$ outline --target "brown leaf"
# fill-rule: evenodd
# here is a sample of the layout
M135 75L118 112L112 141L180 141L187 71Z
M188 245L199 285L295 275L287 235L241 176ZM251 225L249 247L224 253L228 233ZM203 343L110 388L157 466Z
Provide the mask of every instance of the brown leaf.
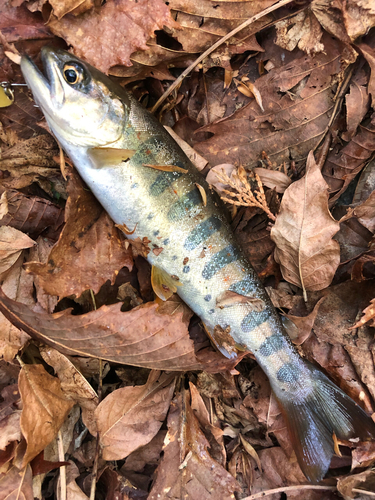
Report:
M32 276L27 275L23 267L24 255L22 254L18 260L8 273L2 284L3 289L8 296L30 307L34 307L35 301L33 296L34 292ZM26 344L30 337L25 333L21 331L6 319L7 318L0 313L0 354L7 362L12 361L17 352Z
M198 498L202 500L217 498L234 498L234 491L238 491L239 487L235 480L219 463L212 459L208 452L208 443L201 430L188 401L188 394L185 390L184 394L179 394L172 402L168 418L168 431L165 441L164 454L156 473L156 479L149 495L149 500L161 500L171 498Z
M352 452L352 470L358 467L368 467L372 465L375 461L375 442L374 441L370 442L365 442L358 445Z
M0 274L2 274L12 267L19 257L23 249L30 248L37 244L31 238L22 232L9 226L2 226L0 229Z
M277 193L284 193L286 189L291 183L291 179L284 173L280 171L266 169L264 168L254 168L253 171L259 176L261 180L263 185L271 189L275 189Z
M356 73L353 78L350 85L350 92L345 96L346 106L346 111L347 131L341 136L347 143L352 139L355 134L360 123L361 123L369 109L370 99L368 91L366 77L363 70Z
M195 149L213 165L235 162L249 168L256 166L265 150L271 161L279 165L285 162L288 166L291 156L295 162L305 161L312 144L317 144L324 134L329 121L329 114L334 105L332 90L337 78L341 78L349 61L355 61L355 55L338 41L324 35L325 53L319 53L314 57L310 57L301 52L289 63L273 69L269 73L258 78L254 83L261 94L265 112L261 111L257 103L253 101L236 111L231 115L199 130L215 134L206 141L195 144ZM300 131L296 139L296 130Z
M63 209L45 199L35 196L29 196L15 190L5 190L1 197L0 206L0 211L7 206L4 214L0 221L0 226L9 226L29 234L33 238L37 238L46 228L50 227L55 231L63 224L64 220Z
M339 244L331 238L339 230L339 223L334 220L328 209L328 195L327 186L324 180L311 152L307 162L305 178L295 182L286 190L281 205L280 211L275 224L271 231L271 237L276 244L275 259L280 265L284 279L306 290L318 290L326 288L331 282L340 260Z
M75 404L66 398L62 392L60 383L58 379L48 374L42 365L23 365L19 378L19 388L23 404L23 411L21 417L21 426L22 432L27 442L27 447L23 459L24 466L35 457L53 440L73 405Z
M344 221L354 216L356 216L363 226L373 233L375 232L375 191L373 191L366 200L354 208L349 209L348 213L340 220L340 222Z
M298 328L296 336L291 336L288 329L288 333L292 340L295 345L302 345L304 341L308 338L311 332L321 304L325 299L323 296L316 304L312 312L306 316L302 317L289 314L286 315Z
M372 101L372 105L374 108L375 100L375 50L371 47L363 43L358 45L358 46L369 65L371 70L371 74L370 79L368 85L368 91L371 95Z
M108 460L121 460L140 447L149 443L159 430L166 416L173 394L175 383L175 377L170 374L162 374L158 371L151 371L145 386L125 387L116 390L106 397L99 405L95 413L97 421L100 442L103 449L103 459Z
M23 330L28 332L34 337L68 354L97 357L118 363L127 364L155 369L178 370L199 370L207 363L208 367L218 361L216 356L209 362L199 362L195 354L193 341L189 337L187 328L190 316L185 317L182 303L172 304L168 302L161 306L154 302L144 304L127 312L121 312L121 303L105 306L80 316L74 316L68 311L52 314L36 313L25 306L9 299L0 292L0 310ZM220 354L219 358L227 361Z
M134 258L141 256L145 258L147 258L148 254L151 250L148 244L152 242L147 237L143 237L143 238L138 237L133 240L128 240L131 245L131 246L133 253Z
M275 24L277 35L275 43L286 50L291 51L297 47L308 54L315 54L324 50L324 46L321 42L321 40L323 33L321 26L313 13L310 9L304 9L304 10L289 18L283 19Z
M109 279L114 282L119 270L124 266L132 268L131 252L125 249L119 234L112 221L90 192L86 189L76 173L71 171L68 187L69 197L66 207L65 216L66 223L57 243L52 249L46 263L30 263L26 266L28 272L38 275L40 284L48 294L63 297L73 295L79 296L85 289L92 289L96 294L102 285Z
M366 494L366 490L373 493L375 485L375 474L373 470L368 470L357 474L353 474L339 479L337 484L337 488L344 498L354 499L362 490Z
M147 464L153 465L157 465L160 459L160 455L162 451L164 441L167 431L165 430L160 430L148 444L139 448L133 452L128 456L124 465L122 469L130 471L141 472Z
M146 43L150 37L154 35L154 31L162 29L164 25L170 27L179 25L172 19L168 7L160 0L154 1L151 10L147 0L139 0L135 3L129 0L109 0L99 9L87 12L77 17L69 14L60 20L54 19L49 22L49 27L53 33L65 39L68 44L73 46L75 55L84 59L105 73L113 66L118 65L131 66L130 55L138 49L145 50L149 49ZM122 27L126 25L126 31Z
M20 418L21 414L20 407L20 397L17 385L13 384L3 389L1 393L2 401L0 404L0 450L5 450L9 443L21 440Z
M341 194L369 160L375 150L375 113L372 113L370 122L359 126L356 134L350 142L345 147L334 147L329 153L322 169L322 173L331 191L336 194L330 199L331 203L337 200Z
M305 354L311 352L308 356L312 356L339 384L354 399L365 407L367 411L374 411L369 393L374 397L375 393L375 370L373 356L371 348L373 341L373 330L365 325L355 330L350 329L362 311L373 297L373 281L358 283L349 281L333 286L322 292L315 292L308 295L312 305L324 295L325 299L321 304L314 325L314 332L318 339L312 334L303 345Z
M88 382L68 358L54 349L47 347L41 347L40 352L44 360L53 368L61 383L61 389L65 397L79 404L82 410L82 420L92 435L95 436L97 431L94 413L99 401L96 392Z
M13 466L5 473L4 472L0 473L0 500L34 500L32 481L32 473L30 465L28 463L24 469L20 470L17 467Z

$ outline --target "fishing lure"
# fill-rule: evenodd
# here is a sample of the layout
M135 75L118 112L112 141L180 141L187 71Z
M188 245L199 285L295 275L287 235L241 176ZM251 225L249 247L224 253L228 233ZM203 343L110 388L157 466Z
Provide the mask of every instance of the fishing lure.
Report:
M45 70L45 77L26 55L21 60L22 72L54 135L94 194L116 223L128 229L130 239L147 237L153 250L147 255L152 267L152 280L155 291L164 301L173 291L177 293L201 319L218 349L228 357L236 356L238 350L245 349L252 351L258 362L267 375L288 427L294 450L304 474L312 482L319 482L328 470L334 450L333 434L342 439L357 437L365 439L375 436L375 424L357 404L315 367L302 360L292 345L266 292L235 238L217 200L212 195L207 184L180 148L156 119L122 88L96 69L68 52L44 47L41 54Z

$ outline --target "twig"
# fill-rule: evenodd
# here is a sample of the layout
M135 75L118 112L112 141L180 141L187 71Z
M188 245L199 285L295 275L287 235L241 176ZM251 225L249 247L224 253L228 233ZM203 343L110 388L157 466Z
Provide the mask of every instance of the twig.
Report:
M244 498L241 500L254 500L268 496L277 493L281 493L291 491L312 489L317 490L326 490L335 491L338 489L334 486L323 486L308 484L310 485L296 485L285 487L281 487L260 492L254 494ZM364 490L359 490L362 492Z
M253 174L258 186L259 191L253 191L247 179L247 175L245 170L241 165L236 172L233 173L231 179L225 172L223 168L221 172L216 172L217 178L224 184L228 185L236 191L234 192L223 189L224 197L221 193L220 196L223 201L227 202L233 205L240 206L257 207L264 211L271 220L275 222L276 218L268 207L262 183L258 175L254 171Z
M237 33L254 22L268 14L289 3L293 0L279 0L278 2L266 9L248 19L224 36L203 53L187 68L182 73L163 94L152 108L150 112L154 113L159 107L173 91L173 90L179 86L182 81L194 68L210 54L216 50L220 46Z
M90 492L90 500L95 500L96 488L97 480L98 464L100 452L100 447L99 432L97 432L96 439L96 444L95 455L92 473L92 478ZM102 399L102 389L103 367L103 360L99 357L99 373L98 396L99 403ZM95 298L94 293L92 289L90 289L91 296L94 308L94 310L97 310Z
M60 482L61 496L61 500L66 500L67 498L67 494L66 473L66 467L65 465L60 467ZM63 444L63 440L61 430L59 430L57 435L57 439L58 451L59 461L63 462L65 461L65 457Z

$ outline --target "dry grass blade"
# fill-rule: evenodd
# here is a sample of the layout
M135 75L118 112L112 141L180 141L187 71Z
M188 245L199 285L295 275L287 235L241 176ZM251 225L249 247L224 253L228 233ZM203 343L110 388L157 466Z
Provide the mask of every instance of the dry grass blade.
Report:
M233 173L231 179L222 168L222 172L216 172L218 179L224 184L229 186L236 191L232 192L224 189L221 197L224 201L233 205L240 206L257 207L264 211L271 220L275 222L276 218L272 213L268 207L262 183L258 175L254 172L253 175L257 183L258 189L257 191L253 192L252 188L248 180L246 171L243 167L239 167L238 171Z

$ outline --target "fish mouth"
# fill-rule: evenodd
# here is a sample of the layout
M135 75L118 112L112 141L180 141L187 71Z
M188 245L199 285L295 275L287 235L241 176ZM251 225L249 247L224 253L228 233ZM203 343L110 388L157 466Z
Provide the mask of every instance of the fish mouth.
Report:
M54 49L44 46L41 50L41 57L45 74L40 71L30 57L26 55L21 56L21 70L25 80L33 95L36 102L42 109L44 113L50 116L55 108L55 110L61 107L64 101L65 95L64 90L64 86L60 69L61 63L57 53Z

